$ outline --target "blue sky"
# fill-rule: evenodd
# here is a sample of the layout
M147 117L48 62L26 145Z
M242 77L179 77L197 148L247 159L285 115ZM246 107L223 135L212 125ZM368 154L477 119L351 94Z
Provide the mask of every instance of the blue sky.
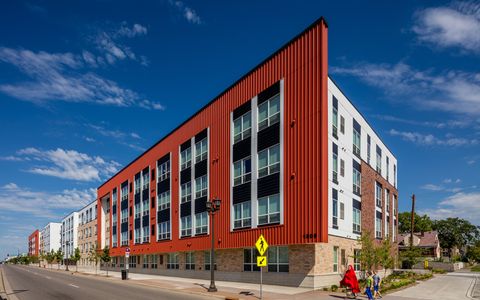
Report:
M403 1L399 6L379 1L368 5L355 2L329 1L242 1L237 3L196 1L140 1L134 5L128 2L103 0L91 2L79 1L7 1L0 12L0 148L0 256L26 250L28 234L94 199L96 187L171 130L245 73L319 17L325 16L329 24L329 73L351 100L364 114L397 156L401 212L409 208L411 193L417 194L418 209L436 218L455 216L466 218L480 226L480 92L480 4L471 2L423 1L420 7L415 1Z

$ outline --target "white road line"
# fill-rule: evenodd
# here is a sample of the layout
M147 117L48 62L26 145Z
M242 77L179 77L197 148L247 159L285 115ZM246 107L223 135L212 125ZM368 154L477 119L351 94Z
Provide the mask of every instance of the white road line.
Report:
M68 285L76 288L78 288L80 287L73 284L70 284Z

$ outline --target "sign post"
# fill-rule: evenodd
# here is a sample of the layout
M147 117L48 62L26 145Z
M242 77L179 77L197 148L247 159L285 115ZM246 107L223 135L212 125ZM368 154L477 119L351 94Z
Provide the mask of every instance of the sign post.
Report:
M267 250L269 246L266 240L263 236L262 233L255 244L257 250L260 255L261 256L257 256L257 266L260 267L260 299L263 299L263 287L262 289L263 281L263 267L267 266L267 257L265 256L264 255Z
M126 275L126 279L128 279L129 262L130 250L130 248L126 248L125 253L125 265Z

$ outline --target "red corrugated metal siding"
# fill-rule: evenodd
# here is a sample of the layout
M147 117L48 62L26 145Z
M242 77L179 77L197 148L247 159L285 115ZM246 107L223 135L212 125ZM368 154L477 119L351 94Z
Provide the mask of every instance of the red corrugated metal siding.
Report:
M211 236L207 236L179 239L178 185L179 173L179 145L205 128L210 127L209 158L210 167L209 198L218 197L223 200L221 210L216 216L215 232L219 248L251 247L262 232L271 245L316 243L328 241L327 203L328 192L327 131L327 27L324 21L320 20L288 45L250 73L182 126L98 189L98 207L101 207L100 199L126 180L133 180L134 175L148 165L155 169L156 160L171 151L171 172L172 241L152 242L147 245L131 245L132 254L209 249ZM230 112L276 82L284 78L284 178L284 224L270 227L230 232ZM112 255L123 255L125 249L115 248L111 250ZM151 196L155 195L155 186L151 185ZM133 230L133 217L130 217L130 230ZM133 205L133 194L130 193L130 205ZM99 229L102 221L100 214L98 219ZM155 216L155 209L151 209L151 216Z

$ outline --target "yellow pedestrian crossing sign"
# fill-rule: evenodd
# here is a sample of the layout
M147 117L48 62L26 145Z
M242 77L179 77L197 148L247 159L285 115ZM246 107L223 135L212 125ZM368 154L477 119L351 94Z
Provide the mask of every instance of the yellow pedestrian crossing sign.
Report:
M261 257L265 253L269 246L267 242L263 236L264 235L260 235L260 236L256 242L255 245Z
M257 266L260 267L265 267L267 264L267 257L265 256L257 256Z

